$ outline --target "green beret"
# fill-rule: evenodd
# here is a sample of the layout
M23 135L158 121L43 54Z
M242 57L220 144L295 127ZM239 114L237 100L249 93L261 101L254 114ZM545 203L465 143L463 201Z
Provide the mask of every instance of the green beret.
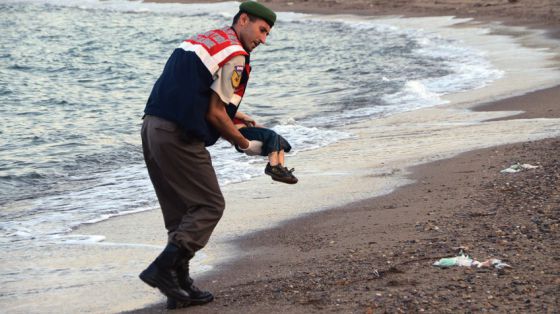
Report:
M257 2L253 1L247 1L242 3L239 7L239 11L245 13L261 18L268 23L271 28L276 20L276 15L273 11L261 4Z

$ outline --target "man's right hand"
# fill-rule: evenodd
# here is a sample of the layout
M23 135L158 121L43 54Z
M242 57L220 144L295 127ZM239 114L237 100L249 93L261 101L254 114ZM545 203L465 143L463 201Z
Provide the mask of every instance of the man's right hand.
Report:
M262 150L262 142L260 141L252 140L248 140L249 145L245 148L240 148L244 153L250 156L255 156L260 155L260 154Z

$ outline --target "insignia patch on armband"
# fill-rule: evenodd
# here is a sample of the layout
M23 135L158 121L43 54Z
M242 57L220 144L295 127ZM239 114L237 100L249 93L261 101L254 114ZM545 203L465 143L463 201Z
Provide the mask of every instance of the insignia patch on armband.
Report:
M239 85L241 81L243 71L244 67L242 66L235 66L232 75L231 79L232 85L236 89Z

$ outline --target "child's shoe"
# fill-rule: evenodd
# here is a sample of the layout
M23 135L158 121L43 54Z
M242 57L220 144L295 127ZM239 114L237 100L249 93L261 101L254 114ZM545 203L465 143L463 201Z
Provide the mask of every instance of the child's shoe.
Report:
M294 184L298 182L298 179L292 174L294 170L293 168L289 170L285 167L283 167L279 164L274 166L271 166L269 162L265 169L265 174L270 175L273 180L289 184Z

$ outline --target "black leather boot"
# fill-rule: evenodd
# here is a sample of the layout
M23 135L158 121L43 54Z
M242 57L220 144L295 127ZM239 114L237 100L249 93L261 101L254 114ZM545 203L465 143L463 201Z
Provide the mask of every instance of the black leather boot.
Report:
M202 305L213 301L214 297L211 293L207 291L203 291L198 288L193 284L194 280L190 277L189 272L189 262L192 256L183 259L179 265L177 272L180 287L184 290L189 293L191 300L190 304L186 304L174 298L168 297L167 304L167 309L174 309L186 307L190 305Z
M184 257L185 252L174 244L169 243L158 257L139 276L144 282L153 287L158 289L169 298L172 298L186 304L191 303L191 298L188 292L182 289L178 279L177 269Z

